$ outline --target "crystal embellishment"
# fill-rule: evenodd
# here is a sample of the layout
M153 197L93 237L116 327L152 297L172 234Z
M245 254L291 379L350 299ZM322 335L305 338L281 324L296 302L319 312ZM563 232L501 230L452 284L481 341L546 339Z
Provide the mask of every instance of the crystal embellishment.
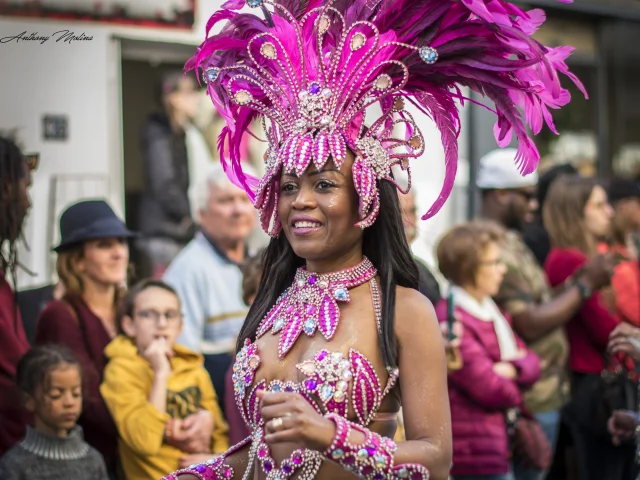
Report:
M259 338L270 330L274 334L280 334L279 349L279 357L283 359L303 332L308 336L314 336L317 330L329 341L335 333L340 319L340 310L338 302L348 303L350 299L348 289L368 282L377 275L377 271L366 257L361 263L349 269L329 274L316 274L310 273L303 269L298 270L291 286L264 318L256 334ZM316 89L312 83L310 89L320 92L320 86Z
M434 64L438 58L438 54L437 50L431 47L422 47L419 51L419 55L424 62L428 64Z
M374 88L377 90L382 91L387 90L392 84L392 79L389 75L385 74L380 74L382 75L378 76L374 84Z
M274 44L270 42L265 42L260 48L260 52L265 58L272 59L276 59L277 57L277 52L276 48Z
M253 100L253 96L252 95L249 91L245 90L239 90L239 91L235 93L234 98L237 104L242 105L246 105L252 101Z
M322 15L318 23L318 30L320 34L324 34L325 33L329 30L331 23L331 22L328 16L324 15Z
M304 330L307 335L310 336L314 334L317 326L317 322L313 319L309 319L305 322L304 326Z
M220 72L220 69L215 67L209 67L204 70L203 75L203 81L206 83L214 82L218 77Z
M359 32L355 34L354 34L352 38L351 39L350 47L352 51L356 51L363 47L366 41L366 39L365 35Z
M261 6L263 4L263 0L246 0L246 3L249 7L254 8Z
M348 293L346 289L342 288L338 288L335 292L335 298L340 301L347 301L348 299Z
M387 151L377 139L372 137L366 137L359 139L356 143L356 145L361 154L368 159L369 164L373 170L377 178L380 179L387 177L390 173L391 165L389 153Z

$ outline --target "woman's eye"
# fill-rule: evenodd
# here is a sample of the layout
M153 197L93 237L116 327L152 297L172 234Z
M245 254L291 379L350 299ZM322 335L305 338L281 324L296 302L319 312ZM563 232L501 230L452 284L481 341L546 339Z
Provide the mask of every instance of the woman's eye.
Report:
M281 189L283 193L284 192L290 192L294 190L296 185L289 183L282 185Z
M322 190L328 189L332 187L333 185L332 183L325 180L321 180L317 183L317 187Z

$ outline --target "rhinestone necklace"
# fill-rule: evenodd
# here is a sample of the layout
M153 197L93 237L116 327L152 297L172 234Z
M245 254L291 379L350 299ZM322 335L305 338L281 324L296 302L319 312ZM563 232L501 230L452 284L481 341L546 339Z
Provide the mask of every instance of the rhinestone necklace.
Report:
M368 258L364 257L361 263L351 268L336 272L324 274L312 273L303 268L299 268L296 273L293 284L281 295L274 306L264 318L257 333L258 338L262 336L270 329L274 335L280 333L279 347L278 349L280 358L284 358L303 331L308 336L314 336L318 329L327 341L332 338L337 328L340 317L338 302L350 303L349 290L370 281L377 275L377 271Z

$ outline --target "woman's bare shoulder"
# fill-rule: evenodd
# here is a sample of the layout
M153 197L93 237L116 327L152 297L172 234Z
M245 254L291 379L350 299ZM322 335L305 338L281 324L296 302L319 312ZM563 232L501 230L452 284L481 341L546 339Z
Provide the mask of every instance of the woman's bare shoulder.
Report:
M430 332L439 332L439 328L434 306L426 297L416 290L409 288L401 287L397 287L396 293L395 318L395 328L396 334L400 340L407 335L412 335L415 331Z

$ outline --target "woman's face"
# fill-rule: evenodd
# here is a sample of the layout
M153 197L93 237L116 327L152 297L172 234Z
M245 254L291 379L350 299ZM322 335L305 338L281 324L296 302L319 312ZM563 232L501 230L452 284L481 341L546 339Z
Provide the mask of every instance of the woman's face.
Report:
M584 208L584 218L586 230L595 237L599 239L609 235L613 210L608 201L607 195L604 189L599 186L595 186Z
M500 247L495 243L489 243L480 256L480 263L475 278L475 287L484 295L493 297L498 293L506 271L506 266L500 261Z
M363 234L361 228L354 226L358 221L358 198L353 182L352 174L353 154L348 151L347 158L340 169L336 169L330 160L322 171L317 171L314 165L310 166L302 176L298 177L293 173L283 173L280 182L280 192L278 211L284 233L296 254L308 261L339 259L361 255Z
M97 283L113 285L123 283L126 279L129 257L129 250L126 240L119 238L105 238L85 242L83 251L83 255L78 262L77 267L82 276L87 278Z

